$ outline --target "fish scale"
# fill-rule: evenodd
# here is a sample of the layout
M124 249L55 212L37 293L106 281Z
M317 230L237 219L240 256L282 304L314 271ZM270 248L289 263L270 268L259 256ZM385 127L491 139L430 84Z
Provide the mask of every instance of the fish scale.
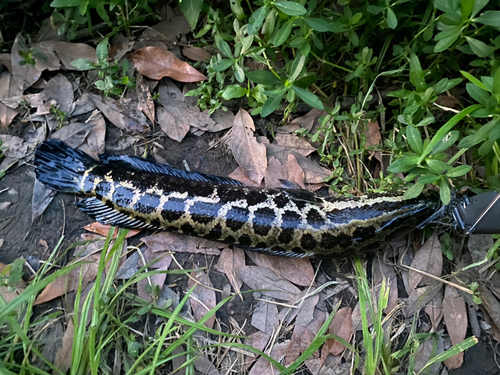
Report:
M305 190L284 188L276 189L244 186L237 181L227 178L183 171L148 160L129 156L118 157L102 155L99 162L57 140L49 140L40 145L35 154L36 178L52 189L86 196L76 204L82 210L101 223L126 228L139 228L160 229L197 236L275 255L297 257L339 255L343 256L372 250L390 239L411 231L431 217L439 206L438 197L431 194L408 200L399 195L377 195L348 198L344 197L321 197Z

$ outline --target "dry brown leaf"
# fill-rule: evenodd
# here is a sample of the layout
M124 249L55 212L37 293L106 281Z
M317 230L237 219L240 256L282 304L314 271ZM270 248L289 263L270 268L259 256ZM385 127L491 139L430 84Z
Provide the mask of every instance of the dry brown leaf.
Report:
M66 373L70 369L72 362L72 353L74 334L74 325L72 319L68 319L66 330L62 338L62 345L57 351L55 356L54 365L60 372Z
M102 98L94 94L90 94L90 97L99 109L109 121L122 130L134 133L141 133L149 130L149 127L146 116L124 99L120 100L116 100L111 98Z
M335 315L330 324L328 333L339 337L349 342L353 334L353 330L352 315L353 310L349 307L345 307L338 310ZM321 351L321 356L323 363L329 353L335 356L340 354L344 351L345 347L339 342L333 339L328 339L325 343Z
M365 147L373 146L375 145L379 145L382 143L382 139L379 128L378 122L374 121L376 122L369 121L367 124L367 130L364 131L364 134L366 137Z
M19 296L26 288L26 282L22 279L13 285L5 286L0 286L0 295L7 304ZM0 272L3 272L4 270L8 265L5 264L0 262ZM0 240L2 242L3 244L3 240Z
M113 37L110 47L108 55L110 59L120 61L125 54L129 52L133 49L135 43L134 38L136 37L132 36L126 37L122 34L118 34Z
M92 129L93 129L94 125L90 123L73 123L65 126L51 135L50 138L53 139L59 139L65 142L69 146L73 148L79 147L85 140Z
M298 162L295 156L290 153L287 158L287 162L286 166L288 174L288 181L292 182L298 185L305 190L305 173L304 171Z
M185 56L190 59L196 61L208 61L211 59L212 55L207 51L203 48L190 46L190 47L183 48L182 52L184 56Z
M265 145L258 143L254 136L255 128L253 120L246 110L240 109L235 118L232 135L230 143L230 146L235 159L242 168L247 176L252 180L258 184L260 184L265 174L267 166L266 153L266 149Z
M86 263L83 263L80 267L76 267L67 274L58 278L47 286L36 299L34 303L36 305L46 302L63 295L69 292L77 289L79 285L80 273L82 273L82 289L89 283L95 280L98 271L100 255L94 254L86 258Z
M463 297L460 296L458 292L454 287L447 285L445 288L445 296L443 302L443 310L444 320L452 345L455 345L464 340L467 332L467 327L468 323L466 306ZM444 361L445 365L450 369L456 369L462 365L464 353L462 352Z
M229 281L233 287L235 293L240 293L243 282L239 274L239 269L245 265L245 255L244 251L236 247L232 249L228 247L224 248L220 255L218 264L226 275ZM242 296L239 297L242 299Z
M194 366L197 373L209 375L220 375L220 374L215 365L208 359L206 355L199 353L194 363Z
M204 285L213 288L212 282L206 273L201 270L194 270L191 274L191 278L188 279L188 287L191 288L196 284L196 285L190 297L191 305L194 315L198 321L206 315L211 310L216 306L216 295L214 290L206 288ZM215 321L215 315L212 315L204 324L206 327L213 328ZM195 283L194 279L199 283Z
M208 111L200 112L199 107L190 107L183 101L184 97L181 92L171 80L166 79L162 81L157 92L160 94L160 102L161 106L157 109L158 122L163 131L171 138L179 142L183 139L192 126L203 131L208 127L214 126L215 122L210 117Z
M245 338L244 343L258 350L263 351L266 347L269 340L271 336L264 332L258 331ZM246 356L244 358L244 365L247 370L256 359L256 357Z
M144 83L144 79L140 73L136 79L136 92L138 100L138 109L144 113L154 125L155 119L155 108L150 91L149 86Z
M86 230L90 232L98 234L106 238L112 226L108 225L106 225L96 222L95 222L82 227ZM131 229L124 238L129 238L134 236L141 232L141 230L135 230ZM115 228L115 230L112 238L116 239L118 235L118 228Z
M21 91L21 92L30 87L40 78L41 74L44 70L58 70L60 67L60 62L54 52L35 43L32 46L36 52L45 55L45 59L43 60L36 58L35 61L35 65L27 64L21 65L20 63L25 59L18 53L26 49L21 45L26 43L20 33L18 34L12 46L11 54L12 72L13 78L17 86Z
M425 307L425 311L429 317L430 320L433 327L434 331L438 331L438 327L443 317L443 293L441 289L434 297Z
M212 114L211 119L215 122L214 125L207 125L206 130L210 132L216 132L224 130L232 127L234 122L235 115L230 111L226 111L219 109ZM189 98L187 96L186 100Z
M184 15L176 17L168 18L166 20L146 29L141 35L139 39L147 41L149 40L154 41L161 41L167 43L172 48L180 35L184 35L190 32L191 28Z
M81 97L74 102L74 107L71 113L69 114L72 116L76 116L93 111L97 108L95 104L91 99L89 95L89 93L84 93ZM95 114L91 115L94 116Z
M310 345L314 339L319 330L323 324L326 318L326 313L316 308L315 307L313 318L311 322L308 326L304 326L296 325L293 332L287 352L286 356L285 365L288 366L300 356Z
M491 319L493 324L491 325L495 326L496 330L500 330L500 302L490 290L490 289L484 286L481 282L479 285L479 290L482 302L481 308L485 310Z
M321 117L327 114L326 111L314 108L304 116L296 118L289 124L296 125L300 128L304 128L309 132L316 133L315 128L319 125L318 120Z
M10 53L0 53L0 64L6 65L5 66L9 72L12 72L11 55Z
M302 155L298 153L292 152L301 168L302 168L305 174L305 183L310 184L315 184L324 182L325 179L331 176L332 172L325 168L320 166L317 162L313 161Z
M238 166L232 173L228 175L228 177L241 182L247 186L262 186L252 180L247 176L242 168L243 167Z
M437 235L433 235L423 245L416 254L411 264L411 267L418 269L435 276L441 276L443 262L441 246ZM430 278L425 276L420 273L410 270L409 273L409 285L411 289L415 289L420 285L429 285L433 280Z
M439 293L443 285L441 282L436 281L436 282L428 286L422 287L415 289L410 289L409 296L406 300L406 303L403 309L404 316L408 318L414 316L415 312L419 309L425 306L434 298L437 293Z
M133 52L130 56L136 67L139 73L152 79L159 80L164 77L170 77L181 82L199 82L207 79L207 77L195 69L189 64L178 59L172 52L156 47L145 47Z
M419 345L417 352L415 355L415 360L413 369L413 373L417 374L421 373L421 371L432 358L437 356L444 352L444 343L442 337L439 335L432 335L425 341ZM441 363L436 363L428 368L424 373L429 374L438 374Z
M152 252L163 251L195 253L199 253L209 255L220 255L220 250L217 248L225 245L204 239L175 233L164 232L160 232L154 235L142 238L141 240L148 245Z
M90 117L91 121L87 120L87 123L93 125L84 142L78 148L82 151L88 154L94 158L94 159L99 160L98 156L105 152L105 144L106 126L104 118L98 110L95 110Z
M242 280L252 289L259 289L257 290L267 289L261 293L270 297L283 300L289 300L295 295L300 293L300 290L290 282L282 278L273 271L264 267L252 266L246 266L239 269Z
M97 56L95 48L83 43L72 43L60 41L44 41L36 44L42 49L55 52L55 55L59 58L65 69L70 70L80 70L70 64L77 59L82 58L94 63L97 62Z
M52 201L55 195L56 195L56 191L50 189L45 187L42 183L40 183L38 179L35 179L33 190L32 201L32 223L40 216L42 215L45 210Z
M2 142L3 154L4 158L0 164L0 170L6 170L26 156L28 150L28 146L26 142L21 138L16 136L6 135L0 135L0 139Z
M277 305L273 303L269 303L261 300L257 304L252 314L251 322L252 326L270 335L274 334L279 325L278 316L278 312Z
M63 74L59 73L48 81L46 86L43 92L46 96L46 100L50 102L55 100L56 106L60 111L68 113L71 110L74 98L73 89L71 84L67 78ZM48 105L48 112L45 113L50 113L50 105ZM41 114L37 110L37 114Z
M18 113L15 109L9 107L3 103L2 104L2 99L6 99L14 96L18 96L22 94L22 90L18 88L9 72L4 72L0 77L0 128L6 129L13 119Z
M266 375L279 374L279 370L275 367L271 365L269 361L262 357L261 356L253 366L248 374L249 375ZM275 344L272 349L270 355L272 358L279 362L281 362L287 353L289 345L289 341Z
M384 309L385 313L389 313L397 306L399 294L398 293L397 278L396 273L393 267L385 263L382 256L377 255L374 260L372 267L373 277L373 284L377 292L376 297L377 301L380 290L380 286L384 278L386 281L386 285L389 289L389 295L387 307Z
M299 138L297 134L276 134L273 144L280 146L289 151L293 151L305 156L307 156L316 150L312 145L303 138Z
M269 256L272 270L286 279L299 286L309 286L313 284L314 278L314 270L309 259L297 258L282 258L273 256Z
M280 188L282 184L280 180L287 180L288 176L285 170L283 164L279 160L274 157L271 157L268 162L265 175L265 183L266 187L271 188Z
M286 307L282 308L279 314L279 320L287 324L291 324L295 318L297 325L305 327L309 325L313 319L314 311L315 307L319 300L319 294L314 294L315 286L304 290L286 303L288 306L296 306L299 308L294 308ZM313 294L308 297L303 301L303 297L309 294Z
M148 247L144 252L138 263L138 268L141 268L155 260L160 259L150 266L152 270L163 271L167 271L172 261L172 256L167 252L153 252ZM137 282L137 288L138 296L148 301L152 302L152 297L150 293L146 290L147 285L157 285L161 289L165 283L166 277L166 273L158 273L160 274L155 274L145 279L143 279Z

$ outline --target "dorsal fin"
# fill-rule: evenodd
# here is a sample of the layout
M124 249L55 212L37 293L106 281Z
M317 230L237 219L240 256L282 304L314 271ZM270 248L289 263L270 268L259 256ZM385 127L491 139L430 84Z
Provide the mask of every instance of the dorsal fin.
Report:
M177 169L157 162L134 156L120 156L100 155L99 157L103 164L107 165L113 169L134 169L140 171L151 173L160 174L187 179L191 180L208 182L216 184L237 185L242 185L244 184L231 178L215 176L196 172L190 172Z

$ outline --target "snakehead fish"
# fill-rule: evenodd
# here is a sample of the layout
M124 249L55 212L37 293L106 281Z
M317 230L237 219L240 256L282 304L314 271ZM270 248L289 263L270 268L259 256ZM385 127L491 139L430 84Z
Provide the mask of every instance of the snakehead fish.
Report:
M194 172L188 172L138 157L101 155L98 161L58 140L47 140L38 147L35 154L36 177L46 186L57 191L85 196L76 206L100 223L126 228L139 228L160 229L202 237L276 255L296 257L340 255L344 256L366 251L372 251L389 239L405 234L432 218L439 206L439 198L432 195L406 200L400 195L377 195L348 198L321 197L307 191L295 188L291 183L284 181L285 188L276 189L246 186L236 180Z

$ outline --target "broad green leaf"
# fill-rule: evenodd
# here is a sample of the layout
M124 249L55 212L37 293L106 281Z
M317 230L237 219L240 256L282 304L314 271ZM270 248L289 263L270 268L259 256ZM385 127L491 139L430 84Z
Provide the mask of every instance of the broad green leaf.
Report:
M292 16L300 16L306 14L306 9L300 4L295 2L289 1L282 1L278 2L275 2L274 5L277 9L286 14Z
M433 174L426 174L418 179L418 182L422 184L426 184L433 183L439 180L440 178L441 177Z
M497 27L500 27L500 11L496 11L490 10L483 13L479 16L480 17L474 19L473 21L486 25Z
M304 18L305 23L314 30L320 32L325 32L330 31L330 24L325 19L317 18L306 18L308 17Z
M424 150L424 153L421 155L416 164L420 164L424 159L434 148L439 141L460 121L465 117L480 108L481 108L481 105L471 105L461 111L455 115L442 126L435 135Z
M497 68L495 74L493 78L492 91L493 96L496 98L497 102L499 102L500 104L500 69L497 65Z
M259 29L266 18L268 14L270 9L269 5L265 5L261 7L260 7L256 10L254 12L250 18L249 20L249 24L247 30L249 35L254 33Z
M467 83L466 85L466 89L469 95L475 100L479 103L485 105L489 98L490 98L490 94L487 92L483 90L475 84L473 83Z
M432 171L439 175L451 169L451 166L447 163L439 160L431 159L426 159L426 163Z
M268 85L280 84L281 82L273 73L269 71L260 70L256 70L254 71L250 71L246 73L247 78L251 81L257 83L257 84Z
M354 14L352 18L350 19L350 23L351 25L355 25L360 21L362 17L362 13L361 12L357 12L359 13Z
M80 6L81 0L53 0L50 4L51 7L56 8L72 7L76 7Z
M423 183L419 182L417 182L408 189L405 193L403 197L405 198L403 199L410 199L418 197L421 193L423 189L425 186Z
M367 10L369 13L376 14L382 13L385 9L383 7L372 5L368 5Z
M457 33L457 34L442 39L438 41L438 42L434 47L434 52L438 53L443 51L447 49L459 38L460 34L461 33Z
M492 151L494 143L494 141L490 139L489 139L482 143L478 150L478 155L480 156L484 156L488 154Z
M396 28L398 24L398 20L395 13L394 12L391 8L388 8L387 11L387 23L389 27L389 28L394 29Z
M473 76L469 73L461 70L462 75L471 82L475 84L481 88L482 90L489 91L487 87L479 80Z
M232 55L231 49L229 45L225 40L220 37L217 37L215 38L216 44L219 49L225 56L229 58L233 58L233 53Z
M238 20L242 20L246 17L245 12L241 5L241 0L231 0L230 3L231 10Z
M303 68L305 63L306 58L307 57L301 54L298 54L293 61L291 69L290 80L291 82L295 81L302 71Z
M434 0L434 6L438 9L445 13L453 13L459 9L460 5L460 0Z
M91 0L81 0L79 6L79 11L82 16L86 14L88 9L89 1Z
M446 150L454 144L458 140L460 133L459 131L455 130L451 131L447 134L438 142L434 148L431 153L431 155L436 155Z
M110 23L110 19L105 8L105 4L104 2L100 2L97 4L96 11L101 18L109 25Z
M288 38L290 35L292 28L292 22L288 21L289 22L285 22L275 35L274 42L274 47L278 47L282 45Z
M422 153L423 149L423 144L420 132L418 129L412 126L407 126L406 129L406 135L408 143L411 148L415 153L420 154Z
M472 167L468 165L461 165L450 170L447 174L448 177L453 178L459 177L464 175L468 173L471 169Z
M109 43L108 42L108 38L104 38L97 46L96 48L96 52L98 60L103 60L107 59L108 55L108 47Z
M306 103L314 107L319 109L324 110L324 107L322 103L318 97L312 93L305 89L293 85L292 88L297 95L298 96Z
M460 9L463 22L464 21L468 20L470 15L472 14L473 9L475 2L475 0L461 0L460 3Z
M425 81L424 74L423 70L422 70L420 62L416 54L412 53L410 56L410 81L417 90L418 91L422 92L426 90L427 86Z
M245 79L245 75L244 71L238 63L236 63L235 66L235 78L236 78L238 82L242 83Z
M214 62L216 63L211 64L212 68L216 71L224 71L234 64L234 61L229 59L222 59L219 61Z
M391 163L389 167L388 166L388 171L392 173L402 173L407 172L412 169L417 165L419 157L417 156L404 156L400 158Z
M447 205L450 203L451 199L451 195L450 188L447 181L444 179L443 178L440 182L440 197L442 202L446 205Z
M474 17L488 4L490 0L476 0L474 4L473 10L472 13L472 17Z
M283 94L273 97L269 97L265 103L263 104L261 113L261 117L266 117L272 113L280 107L281 101L283 97Z
M443 78L434 85L433 87L435 94L440 94L449 90L462 82L462 78L457 78L449 80L448 78Z
M495 49L495 48L490 46L483 42L477 39L465 36L466 39L473 52L478 56L481 57L486 57L492 55Z
M472 336L461 342L449 348L449 349L438 355L437 355L427 362L426 364L420 371L421 374L428 373L426 369L431 366L435 363L439 363L444 361L468 349L478 343L478 339L474 336Z
M79 70L85 71L86 70L90 70L94 68L92 64L87 60L82 58L80 58L73 61L72 61L70 65L73 66Z
M179 2L179 6L182 12L186 18L193 31L196 29L197 22L201 11L203 6L203 0L183 0Z
M224 90L222 94L222 98L226 100L228 100L241 97L245 95L247 91L246 89L238 85L228 85Z

